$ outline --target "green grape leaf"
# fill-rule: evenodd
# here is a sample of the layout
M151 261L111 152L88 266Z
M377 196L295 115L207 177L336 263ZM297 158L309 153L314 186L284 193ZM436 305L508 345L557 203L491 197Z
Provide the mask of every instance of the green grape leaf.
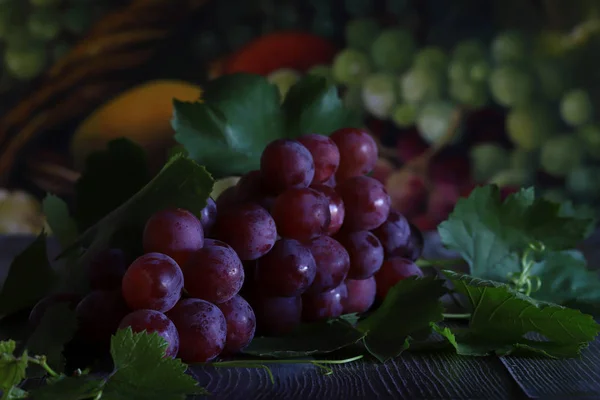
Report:
M329 136L333 131L343 127L360 127L362 123L360 116L345 108L339 96L337 87L329 83L325 78L308 74L291 87L285 98L282 107L286 117L285 126L287 137L294 138L309 133L315 133Z
M461 353L475 355L492 354L505 355L517 352L533 352L556 358L576 357L600 332L600 325L596 323L592 317L578 311L547 302L538 301L513 290L505 284L476 278L451 271L443 271L453 285L455 290L467 298L472 309L469 329L450 336L451 331L436 331L443 334ZM537 334L541 336L540 340L531 339L525 335Z
M409 347L413 335L421 333L425 330L430 330L431 324L442 320L444 309L440 299L447 291L444 285L444 281L430 277L424 278L411 278L405 279L396 284L389 292L380 308L367 317L358 322L357 329L365 335L364 344L368 351L378 359L383 362L397 356Z
M149 182L150 176L145 152L143 148L128 139L123 138L110 141L106 149L92 153L87 159L83 173L75 186L77 198L74 216L81 230L87 229L125 202Z
M67 246L75 240L78 234L77 223L71 218L67 204L60 198L51 194L47 194L43 200L42 205L44 215L46 216L47 222L53 234L62 246Z
M46 234L42 233L22 252L16 256L11 264L8 274L0 292L0 317L25 309L34 305L37 301L48 293L58 281L58 275L48 261L47 251Z
M26 376L26 371L28 364L27 352L23 353L22 357L15 357L14 353L16 348L16 343L12 340L0 342L0 391L5 392L12 391L13 388L24 380Z
M101 393L106 381L102 378L85 375L81 377L62 377L62 379L55 379L50 383L31 390L30 397L36 400L68 400L95 399L98 394ZM103 395L98 398L105 399Z
M520 270L520 255L530 244L540 242L549 250L564 250L573 248L589 234L589 227L592 220L586 216L581 217L570 214L562 205L542 199L536 199L533 188L524 189L509 196L502 202L498 186L489 185L474 189L468 198L459 200L448 220L439 225L438 231L443 243L448 249L458 252L470 266L470 273L476 277L504 282L509 274Z
M187 366L178 359L163 357L168 343L156 333L133 333L130 327L118 331L111 341L111 353L115 367L115 371L110 376L103 390L102 399L111 400L145 399L150 400L184 400L189 394L209 394L204 388L200 387L194 378L186 374Z
M247 74L230 74L211 81L205 89L202 102L188 102L174 101L174 116L172 122L176 141L183 146L191 158L204 165L217 178L243 174L259 167L262 151L271 141L282 138L293 138L306 133L321 133L328 134L337 129L349 126L358 126L357 117L343 108L335 87L328 85L325 79L309 76L302 79L291 88L282 105L278 88L262 76Z

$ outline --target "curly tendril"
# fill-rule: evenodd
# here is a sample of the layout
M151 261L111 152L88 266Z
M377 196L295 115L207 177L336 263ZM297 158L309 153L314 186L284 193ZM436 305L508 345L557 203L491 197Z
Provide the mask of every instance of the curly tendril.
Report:
M518 273L510 273L508 277L515 290L528 296L532 293L540 290L542 283L541 279L537 276L530 275L531 270L535 264L537 256L545 251L545 247L543 243L539 242L534 242L529 244L527 249L523 253L521 257L521 271Z

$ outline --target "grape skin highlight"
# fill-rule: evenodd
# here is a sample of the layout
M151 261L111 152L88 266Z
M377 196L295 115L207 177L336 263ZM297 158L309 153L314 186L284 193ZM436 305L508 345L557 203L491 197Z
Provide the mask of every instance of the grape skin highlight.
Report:
M203 231L205 236L209 234L216 221L217 215L217 205L215 201L210 197L207 200L207 205L202 209L200 217L200 221L203 228Z
M343 305L344 299L349 295L345 284L343 283L337 287L322 293L308 293L302 296L302 317L304 321L311 322L339 317L343 312Z
M313 241L310 245L310 250L316 262L316 276L309 290L312 293L320 293L325 292L338 286L343 282L347 275L350 267L350 257L347 251L339 242L328 236L323 236Z
M119 329L123 329L130 326L134 333L144 332L151 333L155 332L165 340L169 344L165 350L165 357L175 358L179 350L179 334L173 322L163 313L153 310L137 310L125 316L121 321L119 325Z
M277 197L272 209L272 214L276 224L279 235L285 238L295 239L302 242L308 242L324 234L326 234L330 224L331 216L327 199L324 195L317 191L309 188L294 188L288 190Z
M316 184L309 187L319 192L327 198L329 204L330 218L330 223L326 233L330 236L336 234L342 227L345 216L345 210L343 201L340 195L335 191L334 187L321 184Z
M357 176L349 179L338 185L336 189L342 198L345 208L345 217L343 229L350 231L371 230L376 228L383 224L387 218L390 210L391 199L383 185L378 181L372 178L364 176Z
M336 237L348 252L350 261L350 266L347 277L351 279L368 279L380 269L384 259L384 250L380 242L374 234L368 231L360 231L346 234L341 234Z
M315 166L313 158L309 150L299 142L285 139L278 139L266 146L261 156L260 163L260 169L263 182L270 190L275 195L281 193L287 189L296 187L301 188L308 187L314 178L315 172Z
M341 182L349 178L366 174L370 172L374 167L378 158L378 149L375 141L368 132L360 129L352 128L343 128L332 133L331 138L338 147L340 155L340 161L336 176L337 181Z
M308 149L313 158L315 169L314 177L312 181L313 184L323 183L333 176L334 176L339 166L340 160L340 153L334 141L325 136L314 134L310 134L299 137L298 141Z

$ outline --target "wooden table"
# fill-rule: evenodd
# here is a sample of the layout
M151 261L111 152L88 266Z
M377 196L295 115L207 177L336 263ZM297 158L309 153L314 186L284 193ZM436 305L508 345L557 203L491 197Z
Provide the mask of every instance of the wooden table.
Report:
M269 380L267 373L261 369L237 368L233 369L192 368L192 373L212 394L211 399L245 400L258 399L424 399L512 399L530 398L551 399L600 399L600 339L596 339L579 360L551 360L539 358L499 357L464 357L449 353L406 353L396 360L383 364L372 362L358 362L333 367L335 374L325 377L316 367L301 365L271 365L275 380L274 386ZM31 238L0 237L0 281L3 280L12 257L28 244ZM600 234L590 239L581 247L594 265L600 265ZM51 253L56 252L56 246L52 245Z

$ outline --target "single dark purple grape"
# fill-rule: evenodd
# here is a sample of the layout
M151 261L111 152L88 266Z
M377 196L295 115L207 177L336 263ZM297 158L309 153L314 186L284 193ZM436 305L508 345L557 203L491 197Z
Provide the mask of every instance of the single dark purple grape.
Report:
M377 290L377 296L378 300L383 301L390 289L396 285L400 281L413 276L422 277L424 275L421 269L409 259L397 257L385 260L379 271L375 275Z
M120 292L121 291L92 291L80 301L75 310L79 326L79 333L86 341L94 343L107 343L112 335L116 332L121 321L131 311L127 306Z
M177 263L170 257L164 254L158 253L148 253L136 259L128 269L124 276L122 283L122 293L127 304L132 310L145 309L150 309L162 312L168 311L179 301L183 287L184 279L183 273Z
M329 204L330 218L330 223L326 233L331 236L335 234L339 231L343 224L345 216L345 210L343 201L340 195L336 192L334 188L323 184L310 185L310 187L324 195L327 199Z
M181 300L176 306L167 313L167 316L175 325L179 334L180 344L178 355L185 363L197 363L210 361L218 356L223 350L225 346L227 334L227 322L221 310L215 305L204 300L190 299Z
M232 207L240 203L238 194L237 193L237 186L233 186L229 187L222 192L218 197L215 202L217 207L218 212L217 216Z
M365 176L357 176L346 180L337 186L336 190L340 195L343 201L345 209L345 216L343 230L350 231L373 230L385 222L389 214L391 201L389 196L384 186L378 181L372 178Z
M111 248L100 253L89 263L88 272L90 283L91 290L112 290L119 289L124 275L131 261L123 250L115 248Z
M153 310L137 310L125 316L121 321L119 325L119 329L131 327L132 331L136 333L145 331L149 333L155 332L165 340L169 344L165 350L165 357L175 358L179 350L179 337L177 329L171 320L163 313Z
M48 309L56 305L65 303L71 310L74 310L82 298L80 295L72 293L56 293L42 298L31 310L28 321L32 328L39 325Z
M275 222L267 210L255 203L246 203L231 207L229 210L219 213L216 224L214 228L215 237L231 246L243 261L257 259L270 251L274 245L277 238L277 231Z
M307 148L313 157L315 168L314 177L312 183L316 184L324 182L336 174L340 161L340 153L335 142L328 137L317 134L309 134L299 137L297 140Z
M336 176L338 184L349 178L364 175L373 170L378 158L378 150L376 142L370 134L364 130L356 128L342 128L332 133L331 138L337 145L340 155L340 161Z
M311 322L339 317L344 312L343 303L348 294L346 286L343 282L337 287L322 293L307 293L302 296L302 317L304 321Z
M270 297L258 294L251 297L251 305L255 313L257 322L257 333L276 336L280 335L284 335L293 331L300 325L302 313L302 300L300 296L292 297Z
M410 224L408 221L402 214L395 210L390 210L387 220L381 225L373 231L383 247L386 258L395 257L404 257L408 258L412 255L411 242L411 229Z
M258 260L255 272L255 277L256 287L266 294L274 296L293 297L300 295L313 283L317 269L314 258L309 248L296 240L290 239L280 239L275 244L271 251Z
M143 234L143 245L145 253L160 253L165 254L172 258L179 265L184 265L190 255L199 249L203 247L204 239L204 233L202 225L199 219L193 214L186 210L178 208L159 211L150 217L145 226Z
M210 232L216 221L217 215L217 205L215 201L210 197L208 197L206 206L202 210L200 216L200 221L204 231L204 235L208 235Z
M411 234L409 244L406 255L406 257L414 261L420 258L422 254L424 246L424 238L422 232L416 226L411 223L410 226L410 230Z
M291 188L307 188L311 183L315 173L315 167L312 155L308 149L303 145L296 141L284 139L277 139L266 146L261 156L260 165L260 169L263 183L272 195L277 195Z
M368 231L359 231L350 233L342 232L335 237L346 249L350 258L350 267L347 278L351 279L366 279L374 275L380 269L384 259L384 251L380 242L374 234Z
M272 214L276 224L279 235L285 238L294 239L304 242L309 242L314 239L327 233L331 219L328 200L324 195L317 191L309 188L293 188L286 191L277 197L272 209Z
M226 302L219 304L218 307L223 313L227 323L227 335L226 342L223 354L233 355L241 351L251 342L254 337L256 326L256 319L254 311L248 302L242 296L237 295Z
M345 282L348 294L343 301L343 314L356 313L363 313L369 310L374 303L376 296L376 284L375 277L371 277L363 280L355 280L347 279Z
M197 251L189 258L187 263L182 268L184 279L184 286L189 296L208 301L215 304L223 303L229 300L239 292L244 281L244 271L242 263L235 251L229 246L224 243L216 243L216 245L206 245L201 249Z
M350 267L350 258L348 253L344 247L336 240L328 236L323 236L311 242L309 247L316 263L316 276L309 290L312 293L322 293L337 287L343 282L347 275Z

